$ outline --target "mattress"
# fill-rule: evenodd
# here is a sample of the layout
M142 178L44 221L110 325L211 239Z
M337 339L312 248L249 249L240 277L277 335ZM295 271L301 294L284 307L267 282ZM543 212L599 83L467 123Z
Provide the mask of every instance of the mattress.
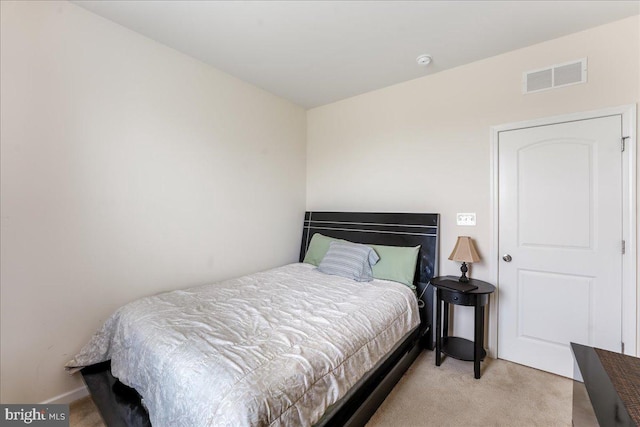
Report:
M201 426L312 425L320 419L327 408L337 402L420 322L414 291L399 283L381 280L363 283L321 273L312 265L298 263L214 284L165 293L137 300L118 309L73 360L66 365L68 370L110 360L113 375L123 383L136 389L141 396L153 426Z

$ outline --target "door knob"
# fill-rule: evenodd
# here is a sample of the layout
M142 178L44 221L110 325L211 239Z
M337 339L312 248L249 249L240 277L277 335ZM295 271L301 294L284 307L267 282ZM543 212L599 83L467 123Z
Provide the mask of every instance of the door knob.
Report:
M505 262L511 262L512 260L512 259L511 255L507 254L504 254L502 258Z

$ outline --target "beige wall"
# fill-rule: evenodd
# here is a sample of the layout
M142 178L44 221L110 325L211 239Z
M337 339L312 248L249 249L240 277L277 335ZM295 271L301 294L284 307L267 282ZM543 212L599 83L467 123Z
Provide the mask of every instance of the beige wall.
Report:
M490 126L563 114L637 103L640 98L640 18L636 16L610 24L463 66L310 110L307 115L307 209L314 210L411 211L441 213L440 274L459 274L459 264L446 260L458 235L471 235L485 261L472 265L472 277L489 280L491 260L487 260L491 242L491 217ZM527 95L521 94L521 78L524 71L578 59L588 57L588 83ZM472 309L458 308L454 333L472 338ZM477 227L462 227L455 225L456 212L477 212Z
M137 297L176 288L205 283L297 260L305 200L305 110L66 2L1 2L1 15L1 343L1 402L40 402L82 387L80 378L67 376L62 367L115 308ZM78 394L62 395L63 401Z

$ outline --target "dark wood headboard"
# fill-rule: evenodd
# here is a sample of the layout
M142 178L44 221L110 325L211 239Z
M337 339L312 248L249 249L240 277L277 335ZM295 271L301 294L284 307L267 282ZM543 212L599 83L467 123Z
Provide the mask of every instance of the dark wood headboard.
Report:
M377 244L391 246L421 246L414 281L425 305L421 316L429 334L426 345L431 349L433 344L430 333L433 316L433 291L429 283L431 278L437 276L439 236L439 214L425 213L387 213L353 212L324 212L306 212L305 216L300 255L300 262L303 260L312 237L316 233L320 233L326 236L367 244Z
M304 259L308 246L313 234L318 233L331 237L348 240L353 242L369 244L378 244L392 246L421 246L416 273L415 282L428 283L431 278L437 275L439 224L439 214L413 213L370 213L348 212L305 212L304 225L300 255L300 262Z

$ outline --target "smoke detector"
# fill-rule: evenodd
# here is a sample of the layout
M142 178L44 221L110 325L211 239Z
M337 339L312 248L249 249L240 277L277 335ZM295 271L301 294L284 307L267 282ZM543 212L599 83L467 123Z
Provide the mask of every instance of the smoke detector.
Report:
M427 66L432 62L432 58L431 55L425 54L421 54L423 55L419 55L416 59L416 62L421 66Z

